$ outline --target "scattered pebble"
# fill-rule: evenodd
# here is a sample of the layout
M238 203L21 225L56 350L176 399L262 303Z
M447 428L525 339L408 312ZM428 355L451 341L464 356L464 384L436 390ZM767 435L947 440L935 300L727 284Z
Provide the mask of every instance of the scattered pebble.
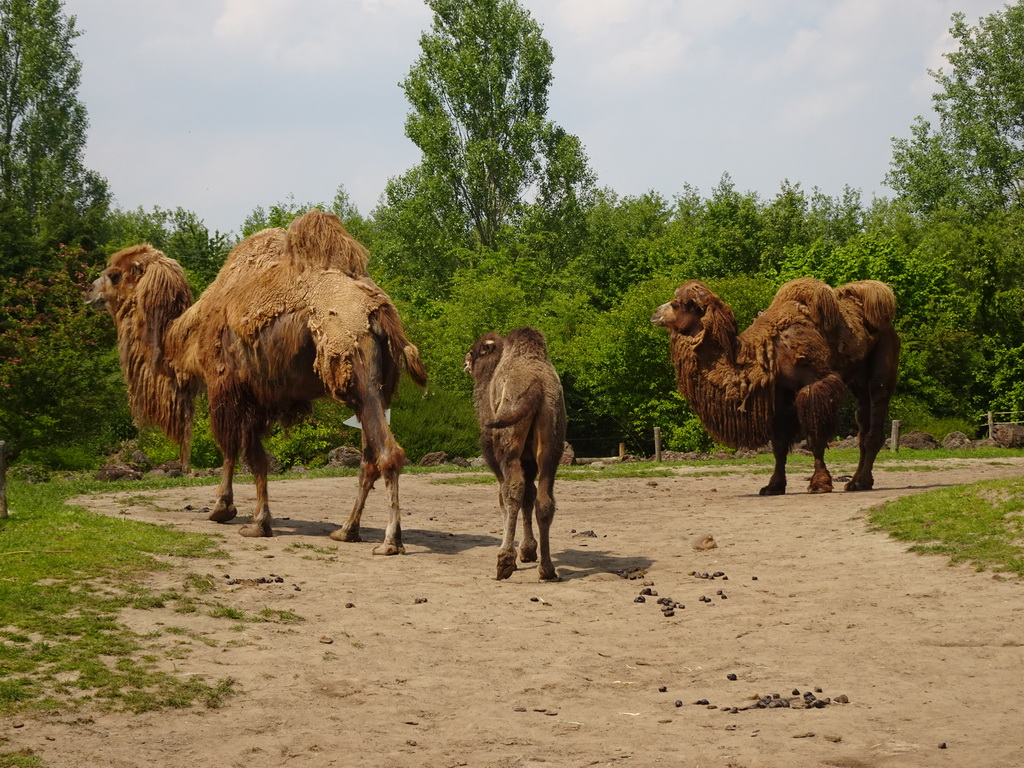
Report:
M682 707L683 703L681 700L676 700L674 703L675 707Z
M427 603L428 599L425 597L417 597L414 601L415 604L420 604Z
M354 603L349 602L347 603L346 603L344 607L347 608L353 608L355 607Z

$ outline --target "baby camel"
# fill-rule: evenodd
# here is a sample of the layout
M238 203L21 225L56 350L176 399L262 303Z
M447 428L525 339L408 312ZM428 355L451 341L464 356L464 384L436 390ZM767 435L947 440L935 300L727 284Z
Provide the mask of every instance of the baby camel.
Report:
M550 557L549 532L555 511L553 488L556 471L563 451L566 428L566 417L562 386L558 376L548 359L545 337L532 327L512 330L505 338L488 332L475 343L465 357L464 370L474 378L474 402L481 431L480 443L484 458L499 480L499 502L504 524L504 534L497 560L497 579L508 579L516 569L515 537L518 514L522 510L524 532L518 557L524 562L537 561L538 541L533 534L532 515L535 506L539 531L539 576L540 580L559 581Z

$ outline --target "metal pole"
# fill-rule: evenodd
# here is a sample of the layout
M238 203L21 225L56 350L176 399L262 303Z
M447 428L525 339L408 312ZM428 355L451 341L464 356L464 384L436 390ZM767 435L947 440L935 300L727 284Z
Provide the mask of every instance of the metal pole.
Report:
M891 427L890 449L898 452L899 448L899 441L901 420L893 419Z
M654 439L655 449L654 460L659 463L662 461L661 450L661 432L660 427L656 426L654 428Z

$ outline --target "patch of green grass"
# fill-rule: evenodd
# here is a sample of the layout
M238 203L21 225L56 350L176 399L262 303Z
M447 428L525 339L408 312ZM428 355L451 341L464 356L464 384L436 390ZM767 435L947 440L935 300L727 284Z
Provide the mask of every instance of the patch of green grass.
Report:
M974 484L954 486L891 501L871 510L869 517L871 524L902 541L912 542L911 551L949 556L951 564L969 562L977 569L1011 573L1024 578L1024 477L986 481Z
M8 486L11 517L0 522L0 683L0 715L30 709L57 710L87 701L99 707L139 712L169 706L218 705L235 685L229 681L211 683L195 678L186 679L157 670L146 639L118 624L118 612L129 607L144 609L162 606L169 596L150 593L138 584L145 572L170 568L175 560L224 557L211 538L124 519L94 514L65 503L70 496L130 486L76 479L26 485L13 479Z

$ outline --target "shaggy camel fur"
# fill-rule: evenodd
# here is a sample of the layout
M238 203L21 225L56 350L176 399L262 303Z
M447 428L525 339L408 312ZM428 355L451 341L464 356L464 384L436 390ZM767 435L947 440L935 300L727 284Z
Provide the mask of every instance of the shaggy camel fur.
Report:
M713 437L731 447L758 448L770 442L775 458L774 473L760 495L783 494L786 488L785 461L801 425L815 460L809 492L831 492L833 481L822 456L835 427L839 405L848 387L858 402L860 460L858 468L844 489L851 491L873 488L872 463L884 442L888 405L896 384L900 342L893 325L897 301L889 286L877 281L858 281L834 289L814 278L802 278L783 284L768 308L740 335L731 309L697 279L685 282L676 290L674 299L655 310L651 322L670 331L670 350L681 395L687 399Z
M388 555L404 552L401 537L398 479L405 456L386 423L385 410L397 388L403 358L413 380L425 385L426 375L416 347L409 342L390 298L367 276L367 251L347 233L338 217L312 209L283 229L266 229L246 239L233 249L216 279L195 303L180 265L146 243L114 253L84 300L111 313L117 329L119 350L133 416L141 423L154 423L181 445L183 465L187 462L195 395L206 386L213 435L224 456L219 497L209 519L224 523L236 517L232 481L240 449L253 472L258 500L251 522L240 529L243 536L273 536L267 492L267 456L261 442L273 422L293 423L309 413L312 400L328 396L353 409L362 424L362 459L357 497L348 521L330 536L337 540L358 542L360 521L367 494L382 474L388 490L390 511L384 543L373 552Z
M555 511L553 488L557 468L563 451L566 428L566 417L562 387L558 376L548 359L544 335L531 328L520 328L510 332L505 338L493 333L484 334L465 356L464 370L474 378L474 402L481 432L480 442L483 456L499 482L498 500L504 522L504 535L497 559L497 579L508 579L516 569L515 536L518 516L521 509L524 531L518 555L523 562L537 562L538 542L533 533L532 518L535 506L539 533L539 579L555 581L560 580L550 558L549 531Z

